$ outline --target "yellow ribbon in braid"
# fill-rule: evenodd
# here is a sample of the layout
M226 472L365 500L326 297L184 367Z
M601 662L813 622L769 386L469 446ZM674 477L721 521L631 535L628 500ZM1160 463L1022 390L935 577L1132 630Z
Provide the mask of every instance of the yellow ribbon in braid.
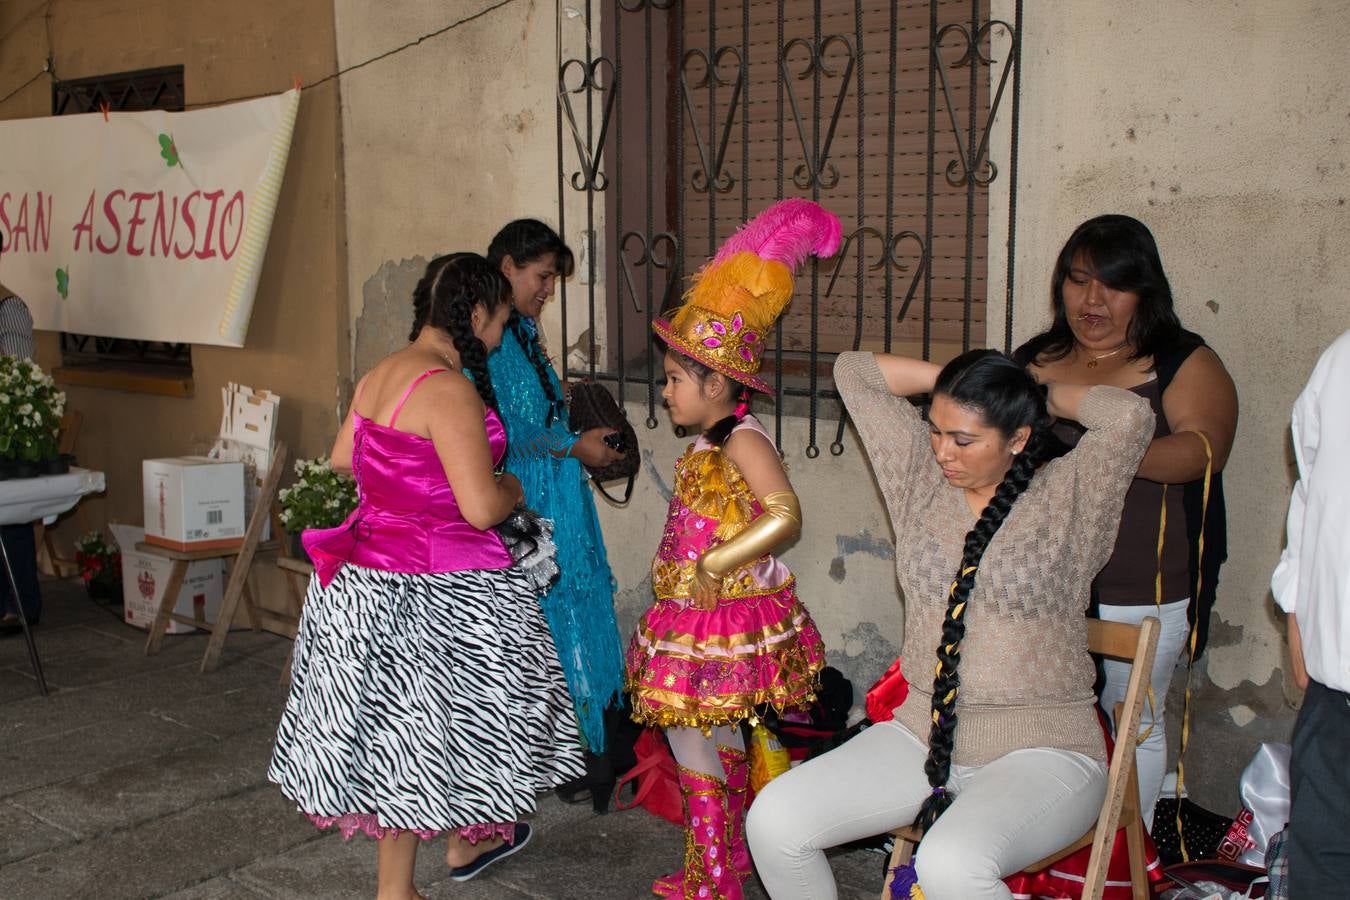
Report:
M962 570L960 574L953 581L949 589L949 597L954 593L960 580L965 577L977 571L978 566L969 566ZM954 618L956 614L954 610Z
M953 582L949 588L949 597L953 596L960 580L976 572L979 566L969 566L964 568ZM960 620L964 612L967 602L963 600L950 610L949 616L954 620ZM959 646L959 642L953 642L943 646L944 651L949 655L953 654ZM943 699L943 704L951 704L957 695L958 689L954 688ZM944 664L940 659L935 668L934 677L940 677L943 670ZM938 710L933 710L932 717L934 724L938 723L939 715Z

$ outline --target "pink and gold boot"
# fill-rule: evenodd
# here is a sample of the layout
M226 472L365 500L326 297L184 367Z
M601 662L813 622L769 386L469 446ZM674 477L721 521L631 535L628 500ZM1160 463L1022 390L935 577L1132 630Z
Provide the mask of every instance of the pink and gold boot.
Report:
M728 793L725 781L709 775L677 766L684 808L685 828L685 860L682 872L655 880L652 891L661 897L675 895L696 900L743 900L741 879L729 859L728 832Z
M753 866L746 839L744 827L749 776L748 758L745 751L718 744L717 751L724 769L727 798L727 838L731 864L742 882L753 874Z

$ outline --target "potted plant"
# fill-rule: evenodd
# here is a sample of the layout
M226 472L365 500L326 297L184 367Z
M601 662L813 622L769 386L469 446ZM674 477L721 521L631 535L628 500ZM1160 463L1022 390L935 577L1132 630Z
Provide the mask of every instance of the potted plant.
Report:
M57 388L51 377L30 360L12 356L0 356L0 463L0 477L33 477L44 474L59 474L68 470L68 460L61 457L58 452L60 421L65 409L65 394Z
M293 485L280 491L281 521L291 540L291 554L297 558L307 558L298 537L306 529L330 528L341 524L358 504L358 494L355 480L349 475L334 471L327 456L309 460L297 460L293 468L298 478Z
M122 602L122 592L121 552L118 547L106 541L100 531L90 531L75 543L75 558L82 579L91 598L99 600Z

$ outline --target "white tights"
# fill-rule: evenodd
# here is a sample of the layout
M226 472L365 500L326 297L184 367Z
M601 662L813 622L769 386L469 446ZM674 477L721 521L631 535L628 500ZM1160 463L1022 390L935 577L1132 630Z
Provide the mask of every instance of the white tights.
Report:
M691 727L676 727L667 729L666 735L677 763L682 767L721 779L725 779L723 767L716 749L718 745L744 751L744 741L739 727L725 726L715 726L710 735L704 735L700 729Z

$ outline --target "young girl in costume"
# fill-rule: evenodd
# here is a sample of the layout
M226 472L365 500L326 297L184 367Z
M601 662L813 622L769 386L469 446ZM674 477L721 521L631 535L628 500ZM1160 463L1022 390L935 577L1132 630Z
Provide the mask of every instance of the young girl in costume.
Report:
M571 431L561 385L541 346L537 320L558 279L573 272L573 253L554 230L538 220L524 219L507 223L492 240L486 258L512 285L512 309L500 347L489 356L489 368L509 440L505 465L520 480L527 506L553 521L561 577L541 598L586 745L587 776L558 788L559 797L571 803L590 799L596 812L605 811L615 779L608 755L604 711L617 702L623 683L623 652L613 607L613 579L585 465L605 466L621 456L603 441L614 429L596 428L579 434Z
M836 252L841 238L839 220L808 200L787 200L772 206L734 235L696 278L684 305L652 326L666 345L664 397L673 422L703 432L678 462L665 531L651 570L656 601L643 615L627 650L627 681L636 721L664 728L676 760L684 807L685 857L682 869L653 883L656 895L739 900L752 869L742 826L749 770L739 725L762 706L799 707L810 701L824 654L819 632L797 597L792 573L769 552L800 532L800 509L773 442L749 409L750 390L771 390L758 376L766 334L792 295L792 271L807 255L828 256Z

